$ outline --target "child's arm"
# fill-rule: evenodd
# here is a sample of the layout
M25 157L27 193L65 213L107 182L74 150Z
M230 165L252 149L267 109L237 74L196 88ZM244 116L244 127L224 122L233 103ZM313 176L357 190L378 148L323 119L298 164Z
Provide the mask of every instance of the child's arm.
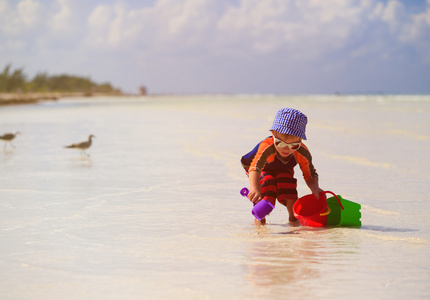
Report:
M319 187L318 175L312 163L312 157L307 147L303 143L299 150L294 153L302 171L305 182L312 192L313 195L319 200L319 193L324 191Z
M252 171L250 171L248 176L249 176L250 191L248 195L248 197L253 203L257 203L258 202L262 199L260 181L260 172L256 170Z
M312 192L314 196L318 199L319 199L319 193L324 191L319 187L319 182L318 177L313 177L306 181L306 183Z

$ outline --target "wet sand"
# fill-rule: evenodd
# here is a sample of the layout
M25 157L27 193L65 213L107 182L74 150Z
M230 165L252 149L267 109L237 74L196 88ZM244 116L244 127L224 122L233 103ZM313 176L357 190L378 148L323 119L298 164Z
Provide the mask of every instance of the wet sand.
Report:
M0 146L0 299L128 299L286 299L429 299L430 242L429 199L430 96L308 96L286 97L252 96L140 97L99 97L71 98L26 105L0 107L0 132L22 132L14 141L15 148ZM267 136L276 111L282 107L293 107L305 112L309 119L306 144L312 153L314 164L320 177L320 186L362 206L362 228L313 228L289 224L286 208L278 204L262 227L253 226L252 204L238 193L248 182L239 158ZM96 136L87 156L63 146L85 140L90 133ZM299 196L309 193L300 171L296 168Z

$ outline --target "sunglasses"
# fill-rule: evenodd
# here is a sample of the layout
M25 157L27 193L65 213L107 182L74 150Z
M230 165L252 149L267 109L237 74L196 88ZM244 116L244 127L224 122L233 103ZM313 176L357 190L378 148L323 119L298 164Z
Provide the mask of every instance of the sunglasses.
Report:
M298 150L300 148L301 144L301 142L289 143L287 143L273 136L274 142L274 144L278 147L283 148L287 147L291 150Z

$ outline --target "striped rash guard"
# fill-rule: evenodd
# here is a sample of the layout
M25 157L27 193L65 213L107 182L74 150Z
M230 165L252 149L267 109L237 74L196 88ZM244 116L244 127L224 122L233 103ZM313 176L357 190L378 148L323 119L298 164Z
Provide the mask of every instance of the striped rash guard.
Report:
M255 170L273 175L286 172L293 176L294 174L294 168L298 163L301 168L305 182L312 178L319 177L312 163L312 157L307 147L302 143L300 148L287 157L284 158L277 154L273 139L271 136L262 141L250 152L242 157L241 162L247 174L251 171Z

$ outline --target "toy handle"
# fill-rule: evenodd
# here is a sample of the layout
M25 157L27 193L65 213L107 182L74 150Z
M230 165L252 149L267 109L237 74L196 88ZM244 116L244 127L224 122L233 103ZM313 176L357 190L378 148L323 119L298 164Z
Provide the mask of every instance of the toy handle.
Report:
M329 206L327 206L327 211L325 213L321 213L320 216L325 216L329 214L330 214L331 210Z
M249 189L245 187L241 189L240 193L243 197L247 197L247 196L249 193Z
M321 193L329 193L333 195L335 197L339 204L342 209L343 211L344 209L344 208L342 204L341 203L341 202L337 196L337 195L330 191L324 191Z

